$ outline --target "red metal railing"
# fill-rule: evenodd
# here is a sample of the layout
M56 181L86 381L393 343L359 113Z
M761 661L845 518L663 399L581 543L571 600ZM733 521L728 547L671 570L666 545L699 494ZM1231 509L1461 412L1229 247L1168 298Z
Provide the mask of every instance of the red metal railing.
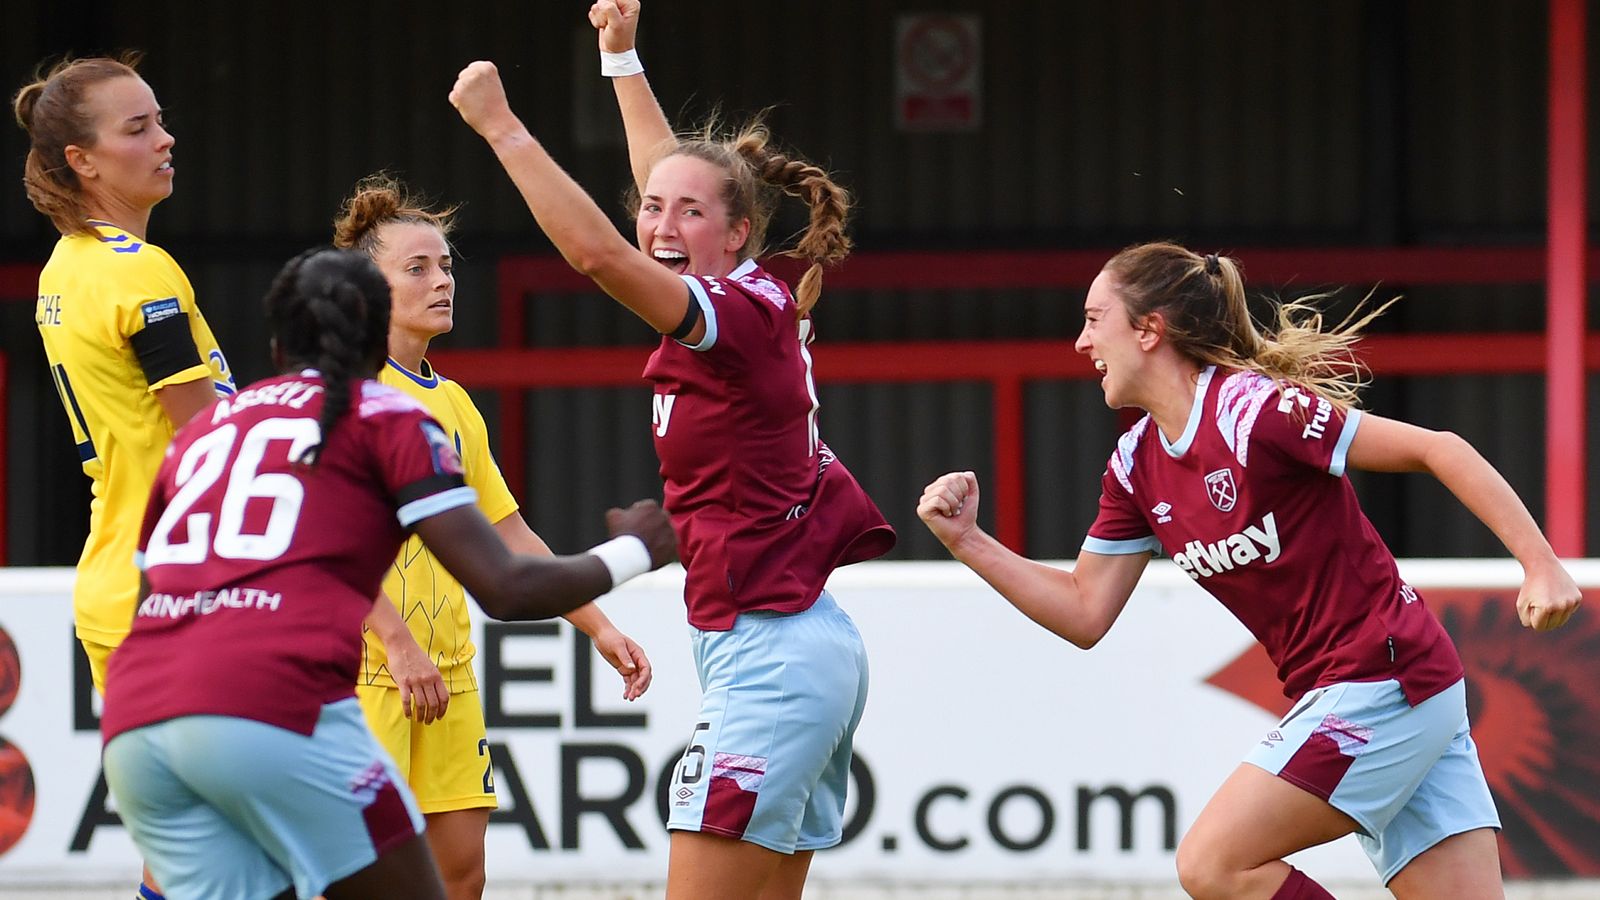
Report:
M1029 380L1091 378L1094 372L1068 341L829 344L819 348L816 376L823 383L982 381L992 386L997 537L1013 549L1025 547L1026 500L1023 431L1023 386ZM501 460L508 482L518 489L525 483L526 447L523 389L543 387L614 386L637 384L649 348L521 349L529 294L596 293L595 286L556 257L512 257L501 260L498 275L499 348L431 353L434 364L464 384L501 391ZM1541 247L1253 249L1235 250L1253 286L1512 284L1541 282L1551 261ZM856 256L826 279L829 290L936 290L1081 289L1092 280L1112 251L1104 250L868 253ZM1583 371L1587 360L1600 361L1600 335L1557 347L1542 334L1495 334L1376 336L1362 342L1360 352L1375 373L1389 375L1487 374L1542 374L1564 365ZM1582 450L1547 463L1547 507L1576 504L1580 527L1584 514ZM1582 531L1562 534L1565 555L1582 556Z

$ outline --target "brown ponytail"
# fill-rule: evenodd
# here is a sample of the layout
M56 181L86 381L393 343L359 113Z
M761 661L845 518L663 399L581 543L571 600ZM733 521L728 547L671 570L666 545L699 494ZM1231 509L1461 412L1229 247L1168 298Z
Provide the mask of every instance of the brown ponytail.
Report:
M88 215L81 182L65 160L65 149L69 144L91 149L97 143L94 124L86 109L87 92L98 84L116 78L139 77L135 69L140 57L131 51L115 59L102 57L60 61L15 94L12 107L18 124L29 136L30 145L25 163L23 180L26 194L36 209L50 220L62 235L94 233L86 221Z

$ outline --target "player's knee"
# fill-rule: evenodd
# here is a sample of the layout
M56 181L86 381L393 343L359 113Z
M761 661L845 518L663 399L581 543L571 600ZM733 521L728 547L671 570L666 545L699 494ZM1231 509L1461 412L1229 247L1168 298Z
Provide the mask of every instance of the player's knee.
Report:
M1186 837L1179 845L1176 856L1177 871L1180 884L1184 891L1197 900L1207 900L1211 898L1225 898L1233 896L1233 883L1237 874L1220 861L1220 856L1204 847L1202 842Z

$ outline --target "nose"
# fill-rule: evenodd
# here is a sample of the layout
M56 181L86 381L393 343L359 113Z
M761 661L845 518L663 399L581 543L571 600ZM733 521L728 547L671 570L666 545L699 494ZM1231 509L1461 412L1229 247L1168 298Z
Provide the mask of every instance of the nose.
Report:
M158 124L156 127L159 133L158 149L164 152L171 149L175 144L175 136L166 130L164 126Z
M1076 339L1074 346L1075 351L1082 354L1088 354L1092 349L1092 344L1087 335L1087 323Z

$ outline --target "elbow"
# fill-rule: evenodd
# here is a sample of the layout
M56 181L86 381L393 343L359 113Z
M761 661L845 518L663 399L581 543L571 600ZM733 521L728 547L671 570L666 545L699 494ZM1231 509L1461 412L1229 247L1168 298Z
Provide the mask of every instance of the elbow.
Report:
M605 283L636 251L616 234L615 240L587 240L564 254L568 262L575 270L598 283Z

